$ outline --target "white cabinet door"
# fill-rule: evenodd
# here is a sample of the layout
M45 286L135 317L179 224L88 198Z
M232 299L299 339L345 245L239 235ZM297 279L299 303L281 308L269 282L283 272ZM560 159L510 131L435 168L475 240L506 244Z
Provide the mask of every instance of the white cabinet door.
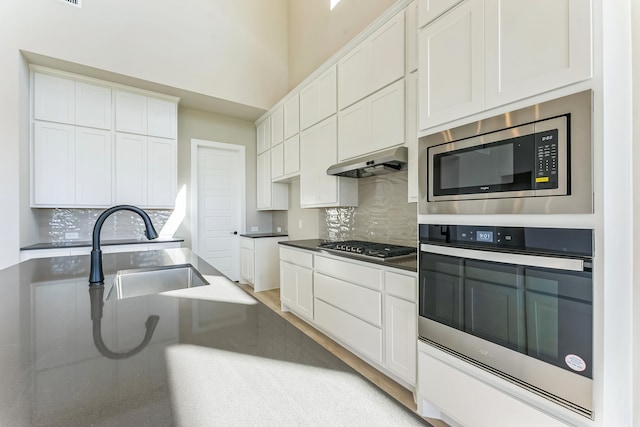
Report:
M284 141L284 106L279 106L272 112L271 117L271 139L270 146L273 147L280 144Z
M368 151L369 138L371 134L371 125L369 102L365 99L339 112L338 117L339 123L338 132L338 160L342 161Z
M305 129L323 120L336 112L337 104L337 91L336 86L337 82L336 75L336 66L334 65L323 73L307 86L300 91L300 115L301 129Z
M112 166L113 150L112 133L107 130L76 127L75 138L75 179L76 195L74 204L88 206L111 206L112 196L111 192L112 184Z
M462 2L464 0L419 0L418 7L418 22L419 28L421 28L437 18L456 5Z
M140 135L116 133L115 154L115 202L118 204L130 204L147 206L147 137Z
M270 150L257 156L257 209L269 209L271 206L271 183L272 185L271 176L271 153Z
M300 168L300 138L298 134L297 134L292 137L287 139L284 144L284 176L291 176L299 174Z
M425 28L419 35L419 128L423 129L481 111L484 107L484 25L483 0L468 0L440 19Z
M249 249L243 248L241 250L241 276L248 284L254 285L254 251Z
M387 22L369 38L371 59L369 69L371 74L370 83L370 93L374 92L405 75L405 13L402 11Z
M72 205L75 201L75 126L44 122L34 122L33 179L33 205Z
M344 55L337 63L338 77L338 96L339 108L342 109L365 97L369 93L370 83L370 74L369 69L370 60L369 45L366 40Z
M416 317L417 315L415 303L409 302L386 294L385 299L385 364L387 368L401 377L411 384L416 384L416 357L417 351L416 344L417 336Z
M269 116L261 122L257 124L257 154L261 154L270 148L271 144L271 121Z
M371 124L370 122L371 135L368 152L373 152L394 146L403 144L405 140L405 89L404 80L400 80L395 83L375 93L368 98L371 114Z
M271 149L271 179L274 180L280 178L284 175L284 142Z
M177 106L175 102L148 97L147 100L147 135L173 139L177 138Z
M75 81L47 74L37 73L34 73L34 119L70 124L75 124Z
M340 59L337 65L338 69L338 96L339 108L343 109L398 79L403 77L405 73L405 15L403 10L383 25L370 36Z
M177 154L176 140L170 139L151 137L147 137L147 207L164 207L173 208L175 203L177 176L177 167L176 152Z
M532 2L525 0L485 0L486 35L486 109L490 108L590 78L592 74L591 67L591 2L582 0L541 0Z
M280 261L280 276L281 300L292 310L298 314L308 319L313 319L314 315L313 304L313 270L286 262Z
M112 98L111 89L101 86L80 82L75 82L75 124L79 126L111 130L112 125Z
M295 265L290 263L280 261L280 295L281 301L289 307L295 309L295 305L297 298L297 270Z
M123 91L116 91L116 120L115 127L117 131L131 133L147 135L147 97L142 95Z
M377 151L394 146L403 144L405 140L405 97L404 80L400 80L395 83L379 91L339 113L338 157L341 161L350 158Z
M302 207L353 206L357 206L357 179L343 178L326 175L326 169L337 161L337 125L335 115L305 131L301 134L300 145L300 199Z
M286 139L290 138L299 133L300 126L299 119L299 94L297 93L286 101L284 105L284 138Z

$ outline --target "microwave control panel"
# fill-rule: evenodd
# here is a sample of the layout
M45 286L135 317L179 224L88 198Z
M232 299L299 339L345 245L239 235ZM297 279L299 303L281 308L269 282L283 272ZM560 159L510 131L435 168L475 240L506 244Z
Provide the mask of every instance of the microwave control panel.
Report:
M535 180L535 189L554 189L558 187L558 129L553 129L535 134L536 167Z

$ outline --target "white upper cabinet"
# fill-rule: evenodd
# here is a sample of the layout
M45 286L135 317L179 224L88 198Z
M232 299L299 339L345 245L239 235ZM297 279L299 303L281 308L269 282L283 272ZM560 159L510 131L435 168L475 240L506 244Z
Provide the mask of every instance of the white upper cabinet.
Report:
M177 98L142 91L106 82L32 65L32 90L33 108L31 112L33 131L31 136L32 194L32 207L106 207L116 202L136 205L149 208L174 208L177 183Z
M116 131L161 137L175 139L177 136L177 106L175 102L146 96L140 94L118 90L116 93Z
M170 139L154 137L149 136L147 142L147 207L175 207L175 202L177 179L177 144L175 139Z
M146 135L147 133L147 97L139 94L118 90L116 93L116 131Z
M418 0L418 24L420 29L443 14L447 11L463 1L464 0Z
M257 124L257 154L261 154L270 148L271 144L271 118L267 116L264 120Z
M402 11L383 25L370 36L350 51L338 61L338 96L339 108L343 109L372 93L400 78L404 77L405 69L405 13Z
M112 121L112 111L111 92L110 88L85 82L75 81L69 78L34 72L34 100L33 119L38 120L55 122L102 129L111 129Z
M132 204L146 206L148 201L147 192L147 154L147 137L142 135L120 133L116 135L115 150L115 200L116 204Z
M33 115L34 119L69 124L75 124L75 81L47 74L35 73L33 81L34 85L34 110Z
M451 2L454 7L443 14L434 12L434 18L419 34L418 48L419 64L419 128L423 130L431 127L591 78L592 72L591 2L583 0L466 0L458 4ZM437 2L422 0L420 14ZM436 7L434 11L445 9Z
M280 144L284 141L284 108L282 105L273 110L271 116L271 137L270 146L273 147Z
M336 66L333 65L300 91L300 129L303 130L323 120L336 112L337 107L336 96Z
M297 93L286 101L284 105L284 138L287 139L292 137L298 134L300 129L299 108L299 94Z
M284 174L284 143L281 143L271 149L271 179L275 180L282 177Z
M112 199L111 189L112 179L112 167L113 149L112 134L109 130L76 127L75 156L75 182L76 190L75 205L84 206L110 206Z
M288 185L280 183L272 183L271 160L272 150L268 150L257 156L257 174L256 178L257 206L257 210L288 210Z
M147 134L150 136L154 136L173 139L177 139L177 106L175 102L148 97L147 100Z
M112 110L111 89L104 87L82 82L75 82L75 105L76 109L75 116L75 124L79 126L111 130L112 125Z
M338 160L340 161L405 143L405 93L404 80L400 80L395 83L369 96L363 100L339 112L338 131Z
M484 107L484 21L482 0L467 0L452 11L421 31L419 35L419 128L423 129L481 111Z
M357 179L332 176L326 174L327 168L337 162L337 121L335 115L302 132L300 139L300 200L302 208L321 207L350 206L357 206L358 199L357 194Z
M285 176L293 176L299 174L300 166L300 139L298 133L292 137L287 139L284 144L284 166L283 164L284 172L283 170Z
M486 74L486 108L490 108L590 78L592 74L591 65L591 2L583 0L538 0L533 2L526 0L485 0Z
M32 206L38 207L43 206L72 205L75 201L75 127L70 125L44 122L34 122L32 165Z

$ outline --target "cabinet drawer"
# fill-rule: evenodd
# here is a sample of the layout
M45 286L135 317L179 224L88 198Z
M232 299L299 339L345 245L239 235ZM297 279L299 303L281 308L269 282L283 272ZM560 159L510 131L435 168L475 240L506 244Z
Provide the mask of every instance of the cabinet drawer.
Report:
M363 265L358 263L338 260L315 255L315 270L322 273L376 290L382 291L382 270L378 268Z
M382 363L382 330L342 311L316 298L314 310L315 322L321 327L358 351L369 357L378 363Z
M247 238L243 238L240 240L241 246L241 248L249 249L250 250L254 250L254 240L252 239Z
M311 253L288 248L280 247L280 259L306 268L313 268L313 256Z
M381 304L381 293L367 288L317 273L314 273L314 280L315 287L314 292L314 296L342 310L376 326L382 327Z
M389 271L385 271L385 289L387 294L412 302L416 302L417 287L416 276L410 276Z

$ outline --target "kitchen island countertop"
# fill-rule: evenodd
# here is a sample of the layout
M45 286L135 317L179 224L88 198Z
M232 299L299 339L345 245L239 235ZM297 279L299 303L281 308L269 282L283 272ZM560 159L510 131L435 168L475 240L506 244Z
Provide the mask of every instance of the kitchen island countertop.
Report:
M121 270L192 264L212 285L122 299L91 298L88 284L89 256L46 258L30 260L0 271L0 376L0 424L14 426L169 425L422 425L423 420L381 391L277 314L240 289L199 257L184 248L104 255L105 296L116 272Z

